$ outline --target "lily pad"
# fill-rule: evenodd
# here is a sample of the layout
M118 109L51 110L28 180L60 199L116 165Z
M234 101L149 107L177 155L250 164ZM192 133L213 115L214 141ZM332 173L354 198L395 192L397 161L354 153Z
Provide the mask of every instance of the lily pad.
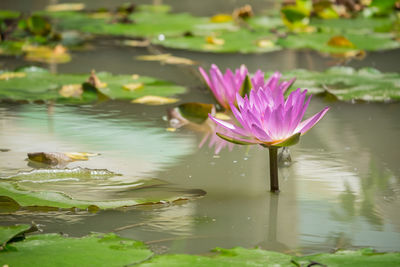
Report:
M277 44L285 48L306 49L311 49L326 53L342 53L356 49L358 50L375 51L399 48L400 46L400 42L393 40L391 35L386 33L378 34L365 34L345 33L341 35L349 40L355 47L341 47L329 45L329 41L337 35L333 33L315 32L317 33L313 33L291 34L284 38L278 40Z
M307 256L298 258L293 260L299 265L296 266L306 266L314 262L314 266L344 267L361 267L384 266L396 266L400 264L400 253L375 253L372 249L362 249L355 251L346 251L348 250L341 251L331 254L320 254Z
M234 31L220 31L214 35L220 40L224 41L219 43L207 41L208 36L202 35L168 37L163 38L165 39L154 38L152 42L166 47L175 48L198 51L221 52L230 52L253 53L271 52L272 51L280 50L281 48L275 41L276 37L268 31L268 29L252 31L245 29Z
M41 12L41 14L45 14L56 20L56 27L63 30L78 30L82 32L100 35L113 35L135 37L149 37L161 35L175 35L192 30L195 25L208 22L207 18L199 17L195 17L186 13L173 14L139 6L138 11L131 14L128 18L134 23L112 23L112 14L108 13L102 13L103 16L99 16L95 13L87 13L70 11L60 12Z
M219 267L227 266L228 267L237 266L291 266L291 256L276 252L257 249L246 249L239 247L231 249L216 248L214 251L218 253L215 257L211 257L192 255L165 255L157 256L147 262L141 264L142 267L165 266L174 266L179 267L188 266L186 267L195 266L221 266Z
M17 242L9 245L10 249L0 252L0 265L3 266L67 266L126 266L139 263L151 257L153 254L142 242L128 239L122 238L114 234L94 234L80 238L73 238L67 237L57 234L45 234L41 235L28 236L24 241Z
M18 73L25 73L26 75L22 77L15 75L15 78L4 80L0 80L0 99L25 100L31 101L42 100L57 100L65 102L79 103L92 102L96 100L100 94L112 99L122 99L131 100L148 95L152 95L164 97L184 92L185 88L166 81L158 80L154 78L141 76L139 77L128 75L113 75L109 73L98 73L97 76L105 86L96 90L85 90L85 85L82 95L75 97L64 97L58 92L66 85L83 84L88 80L89 74L52 74L43 69L37 68L25 68L18 71ZM143 87L139 90L130 91L124 89L124 85L134 83L142 83Z
M20 225L8 226L0 226L0 252L4 246L5 246L7 242L16 236L21 234L25 232L31 228L31 225L21 224Z
M95 206L101 209L106 209L145 204L167 203L183 199L192 199L206 194L203 190L177 188L169 186L166 182L156 179L115 179L119 175L106 170L98 170L82 168L75 168L73 169L41 169L19 173L13 176L3 177L0 182L0 196L10 198L16 201L20 206L25 207L39 206L44 207L54 207L67 209L72 208L86 209Z
M360 100L365 101L378 102L394 100L400 100L400 73L383 73L373 68L365 68L358 70L356 70L350 67L334 67L322 72L316 72L304 70L296 70L284 73L284 76L297 78L293 88L299 88L308 89L310 93L316 94L331 95L335 97L339 100L348 101Z

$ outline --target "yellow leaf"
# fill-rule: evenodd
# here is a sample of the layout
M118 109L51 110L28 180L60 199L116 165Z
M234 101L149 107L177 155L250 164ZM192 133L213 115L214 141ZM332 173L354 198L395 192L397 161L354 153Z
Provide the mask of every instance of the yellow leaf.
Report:
M208 44L212 44L215 45L220 46L224 45L225 41L224 39L217 38L213 36L208 36L206 37L206 41Z
M166 131L171 132L175 132L176 130L176 128L172 127L168 127L170 128L166 128Z
M67 153L63 153L73 161L80 160L88 160L88 158L93 156L97 156L100 155L96 153L78 152L71 152Z
M49 5L46 7L46 10L51 12L64 11L79 11L84 9L85 7L86 6L82 3L67 3L63 4L59 4Z
M95 19L108 19L112 17L112 15L108 12L96 12L94 13L90 13L89 12L88 17Z
M140 75L136 74L134 74L130 77L134 80L138 80L140 77Z
M271 48L275 46L274 42L270 40L266 39L256 40L256 45L261 48Z
M147 95L133 100L130 102L135 103L137 103L151 105L159 105L175 103L176 102L180 100L173 98L169 98L158 96Z
M82 85L80 84L71 84L67 85L63 85L60 91L59 92L60 95L67 98L70 97L79 97L82 95L83 91Z
M122 86L123 88L124 89L129 91L133 91L143 88L144 84L142 83L129 83L131 84L126 84Z
M25 57L26 60L39 62L46 63L64 63L68 62L72 59L71 58L67 51L65 47L61 45L57 45L57 46L53 48L46 46L35 46L27 45L22 48L23 51L27 53Z
M21 78L26 77L26 73L22 72L5 72L0 74L0 80L8 80L14 78Z
M192 65L196 64L196 62L186 58L181 57L177 57L173 56L170 54L160 54L158 55L145 55L136 57L136 59L146 61L159 61L163 63L170 64L175 64Z
M233 21L233 19L232 15L228 14L217 14L210 18L210 21L216 23L221 23Z
M128 40L123 42L125 45L135 47L146 47L150 45L150 41L146 39L147 40Z
M223 120L231 120L231 117L228 115L224 113L219 112L215 114L215 118Z
M336 47L351 48L355 48L355 45L345 37L343 36L337 35L339 36L334 36L326 43L330 46Z

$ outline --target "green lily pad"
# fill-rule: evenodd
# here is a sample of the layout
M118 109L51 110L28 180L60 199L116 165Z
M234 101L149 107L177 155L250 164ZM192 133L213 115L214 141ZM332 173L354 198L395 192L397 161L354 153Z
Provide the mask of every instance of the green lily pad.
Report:
M18 77L0 80L0 99L25 100L31 101L42 100L57 100L65 102L82 103L95 101L98 97L98 93L113 99L119 99L132 100L146 95L165 96L165 97L184 92L186 88L168 82L149 77L136 77L128 75L113 75L109 73L98 73L97 76L105 86L98 88L98 92L95 90L85 90L80 96L74 97L64 97L60 95L60 91L64 85L84 84L88 79L90 74L52 74L43 69L33 68L34 69L27 68L17 71L20 73L25 73L25 77ZM141 83L144 85L139 90L131 91L125 90L124 85L133 83Z
M400 73L382 73L375 69L371 68L365 68L358 70L356 70L350 67L334 67L322 72L317 72L302 70L296 70L284 73L287 78L292 77L297 77L292 90L296 88L308 89L310 93L317 94L329 94L335 96L338 100L347 101L361 100L364 101L378 102L394 100L400 100Z
M165 203L183 199L192 199L206 194L201 190L187 190L169 186L166 182L156 179L129 179L127 178L114 181L118 175L106 170L98 170L79 168L71 169L39 169L28 172L24 172L11 176L2 178L0 182L0 196L8 198L13 200L23 207L41 206L42 207L54 207L67 209L72 208L86 209L95 206L101 209L106 209L145 204ZM7 204L15 206L13 201L3 202L1 207L7 209Z
M257 249L246 249L239 247L231 249L216 248L214 251L218 253L215 257L211 257L192 255L165 255L157 256L147 262L141 264L142 267L165 266L174 266L179 267L188 266L186 267L195 266L238 266L291 266L290 259L291 261L291 256L276 252Z
M0 42L0 55L21 55L25 52L22 51L22 48L26 43L23 41L3 40L5 41Z
M332 46L328 44L329 40L337 34L331 33L316 32L318 33L313 33L291 34L284 38L278 40L277 44L285 48L306 49L311 49L326 53L338 54L356 50L376 51L399 48L400 46L400 42L393 40L391 35L383 33L381 34L368 34L370 35L362 34L346 33L341 35L350 41L354 46L354 48Z
M356 17L358 18L340 19L320 19L312 18L310 24L313 26L317 27L325 32L335 32L339 33L343 32L354 33L366 33L383 32L388 31L392 28L394 21L393 17L370 18Z
M17 19L21 14L20 12L11 10L0 10L0 20L9 19Z
M314 264L315 266L344 267L361 267L384 266L396 266L400 264L400 253L377 253L370 249L362 249L355 251L339 251L335 253L331 254L320 254L307 256L303 257L299 257L293 260L299 264L296 266L306 266L314 262L319 264Z
M82 32L100 35L113 35L135 37L145 37L156 36L161 34L166 35L179 35L185 32L192 30L195 25L205 23L207 22L207 18L199 17L195 17L186 13L173 14L148 8L139 8L139 11L129 15L129 19L133 21L133 23L112 23L113 19L111 13L105 13L101 14L97 13L87 13L71 11L59 12L42 12L39 14L45 14L56 21L56 28L64 30L78 30Z
M4 247L7 242L17 236L25 232L31 228L31 225L21 224L20 225L8 226L0 226L0 250Z
M0 265L3 266L66 266L126 266L139 263L151 257L153 254L142 242L128 239L122 238L114 234L94 234L80 238L70 238L62 236L58 234L44 234L42 235L36 235L27 237L24 241L14 243L7 246L12 247L4 251L0 252Z
M241 29L236 31L221 31L214 35L215 37L211 34L210 36L202 35L167 37L164 39L154 38L151 42L167 47L198 51L221 52L258 53L276 51L282 48L276 44L275 36L266 29L262 30L250 31L246 29ZM222 42L220 43L210 41L209 38L216 38Z

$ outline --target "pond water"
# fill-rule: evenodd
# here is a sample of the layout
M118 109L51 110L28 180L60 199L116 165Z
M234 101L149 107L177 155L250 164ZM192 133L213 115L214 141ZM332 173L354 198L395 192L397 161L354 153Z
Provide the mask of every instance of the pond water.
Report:
M121 101L109 101L90 105L60 105L0 103L0 148L11 150L0 154L0 172L2 177L33 169L26 160L27 153L42 151L88 151L102 154L87 161L72 162L68 167L83 167L95 169L106 169L122 175L114 177L105 184L83 184L71 189L71 193L92 198L111 198L132 193L122 185L132 183L140 179L161 179L183 190L202 189L208 194L198 199L171 204L150 205L92 213L84 211L20 211L16 213L0 215L0 224L35 222L41 225L45 232L60 232L75 236L82 236L92 232L105 232L116 231L122 236L146 241L155 251L174 253L204 253L217 246L229 248L234 246L259 247L282 252L301 253L325 252L337 248L371 247L381 251L398 251L400 247L400 149L397 140L400 135L400 103L372 104L329 103L331 109L319 125L305 135L299 144L291 148L292 165L279 167L281 192L278 196L268 192L268 151L262 148L237 146L231 151L224 149L217 156L207 142L199 147L204 134L181 128L174 132L167 131L166 110L172 106L148 106ZM72 53L73 61L57 66L58 73L87 73L92 69L108 71L117 74L136 73L173 81L188 88L187 94L179 96L181 102L212 102L212 97L200 80L194 67L161 65L157 62L142 62L134 59L137 55L149 54L145 48L133 48L116 46L116 39L97 39L93 50ZM193 59L205 66L215 62L222 68L235 68L245 63L251 72L259 68L265 71L299 69L322 70L335 63L330 59L310 52L282 51L259 55L197 53L163 49L176 55ZM370 54L362 61L352 61L347 64L355 67L372 66L382 71L399 71L400 50ZM28 64L19 58L1 57L2 68L12 69ZM320 98L314 97L306 115L314 114L327 104ZM24 9L19 6L21 1L4 1L0 8ZM41 8L51 1L33 1ZM194 14L209 15L207 9ZM190 13L196 9L185 6Z

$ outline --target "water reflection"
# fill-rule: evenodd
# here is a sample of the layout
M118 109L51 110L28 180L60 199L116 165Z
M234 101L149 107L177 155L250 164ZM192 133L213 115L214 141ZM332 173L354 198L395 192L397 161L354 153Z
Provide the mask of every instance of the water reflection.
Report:
M48 108L40 105L25 105L1 110L0 124L1 128L0 139L0 146L6 146L14 152L3 156L12 164L0 165L0 169L4 170L12 168L19 168L26 169L24 160L27 152L54 152L93 151L102 155L85 162L73 162L70 166L83 166L91 168L102 168L110 166L113 170L133 177L138 176L149 176L156 171L175 162L181 157L190 153L195 145L194 141L189 138L177 138L163 128L153 126L150 120L146 122L132 116L126 117L120 114L114 114L105 110L99 111L97 106L98 115L89 113L84 110L90 111L94 107L88 106L82 110L73 107L52 105Z

